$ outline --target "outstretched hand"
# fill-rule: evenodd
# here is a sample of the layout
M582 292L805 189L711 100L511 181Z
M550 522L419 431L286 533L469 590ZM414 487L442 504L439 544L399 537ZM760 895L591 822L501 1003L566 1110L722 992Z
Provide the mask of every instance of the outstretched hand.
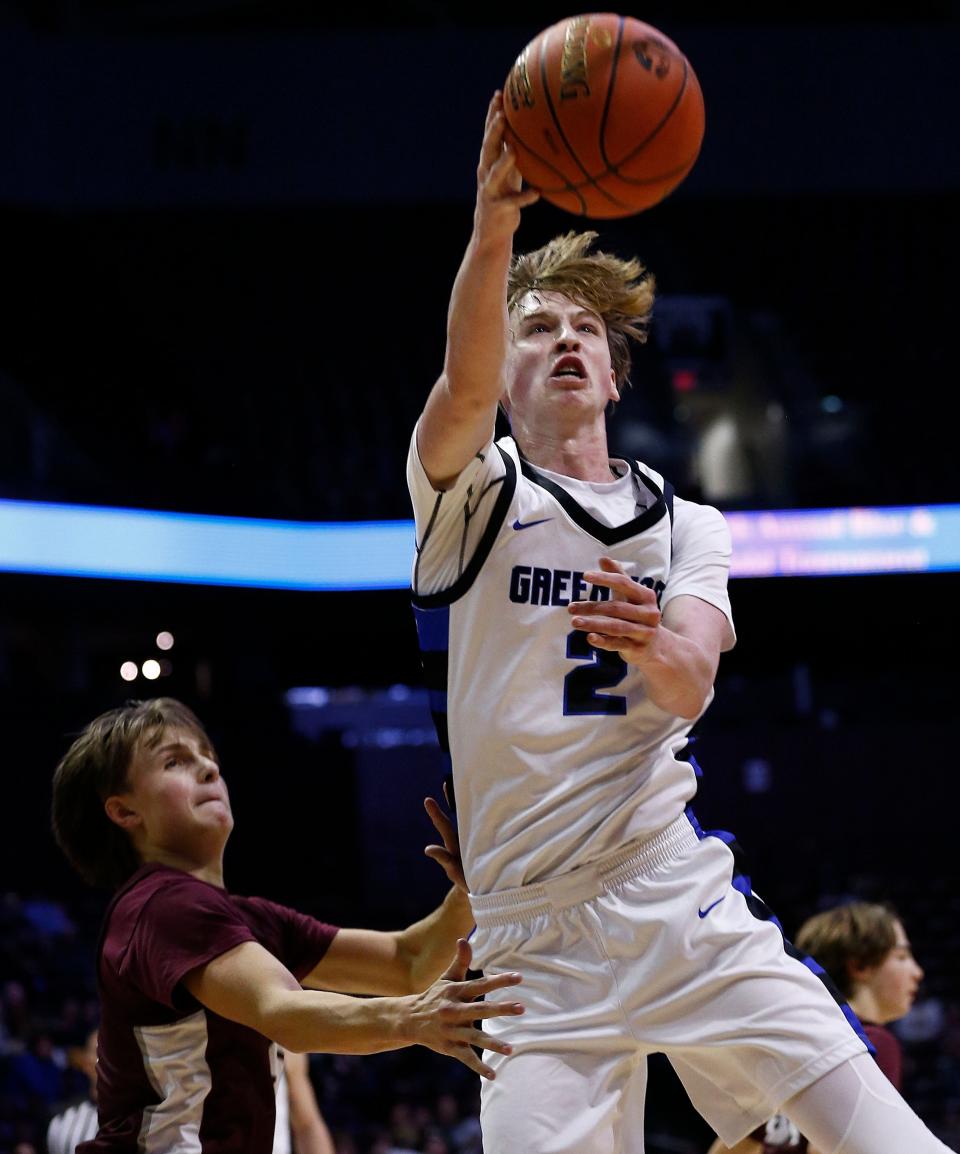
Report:
M444 871L451 884L465 893L468 892L463 870L456 827L448 815L434 798L429 797L424 800L424 806L442 840L442 845L431 844L424 848L425 855L438 863Z
M640 666L650 657L657 640L661 617L655 591L636 582L627 574L623 565L609 557L600 557L600 571L584 572L584 579L595 585L604 586L611 590L613 600L576 602L567 606L573 627L587 633L587 641L595 648L616 651L629 663Z
M517 166L515 149L507 138L502 91L494 92L488 108L477 174L477 198L475 224L477 228L496 233L503 231L512 236L519 226L521 210L539 199L539 191L530 188L524 189L521 175Z
M486 1033L473 1024L482 1019L523 1014L524 1008L521 1003L502 1001L476 1001L492 991L520 984L521 976L515 973L465 980L471 957L471 947L465 939L459 939L454 960L443 975L424 992L404 1000L409 1003L408 1035L411 1043L420 1044L461 1061L481 1076L492 1080L495 1076L493 1069L479 1058L472 1047L490 1050L506 1055L512 1051L511 1046Z

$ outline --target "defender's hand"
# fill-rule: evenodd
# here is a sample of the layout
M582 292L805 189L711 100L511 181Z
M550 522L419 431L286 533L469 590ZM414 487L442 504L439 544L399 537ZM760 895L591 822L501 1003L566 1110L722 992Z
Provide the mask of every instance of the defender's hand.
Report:
M440 1053L456 1058L484 1077L493 1080L495 1072L478 1057L472 1047L478 1047L504 1054L511 1053L511 1046L487 1034L473 1024L479 1019L521 1014L525 1011L523 1005L515 1002L480 1002L476 1000L493 991L518 984L522 979L516 972L464 981L471 957L471 948L464 939L459 939L454 960L443 976L421 994L402 999L408 1005L404 1032L411 1043L423 1045Z
M431 844L425 847L424 854L439 864L452 884L464 893L468 892L464 876L457 831L453 822L434 798L429 797L424 800L424 806L442 840L442 845Z

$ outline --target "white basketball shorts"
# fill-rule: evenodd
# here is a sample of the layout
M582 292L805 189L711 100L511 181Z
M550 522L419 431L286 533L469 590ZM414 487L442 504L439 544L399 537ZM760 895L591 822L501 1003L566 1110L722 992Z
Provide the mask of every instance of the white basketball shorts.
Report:
M665 1052L698 1111L728 1145L733 1145L774 1114L787 1099L866 1047L820 979L786 951L780 928L751 914L745 895L733 886L734 854L718 837L700 838L685 815L656 835L547 882L471 898L477 926L473 938L473 965L489 975L514 969L523 975L523 986L492 994L525 1003L525 1015L486 1020L484 1028L512 1043L512 1055L485 1054L498 1076L481 1086L485 1150L497 1154L641 1154L646 1055Z

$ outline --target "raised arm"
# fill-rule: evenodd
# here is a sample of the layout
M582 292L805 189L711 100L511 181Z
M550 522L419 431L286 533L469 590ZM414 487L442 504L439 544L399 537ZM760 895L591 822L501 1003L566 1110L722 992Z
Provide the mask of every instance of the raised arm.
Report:
M513 237L520 221L521 209L539 198L535 191L523 189L513 150L504 140L505 120L499 90L489 104L477 175L477 193L473 231L453 287L448 314L446 354L443 371L428 397L419 425L417 447L425 470L434 488L441 489L452 483L490 436L494 427L497 405L503 390L503 374L508 338L506 296Z
M187 974L183 984L200 1003L223 1017L255 1029L287 1050L363 1054L379 1052L419 1044L458 1059L483 1076L492 1077L492 1070L475 1055L474 1045L508 1054L511 1049L472 1025L476 1019L523 1012L516 1002L475 1002L491 991L516 984L521 979L515 974L464 981L471 953L466 941L459 943L457 957L444 976L420 994L396 998L356 998L340 994L302 989L292 974L259 943L246 942Z

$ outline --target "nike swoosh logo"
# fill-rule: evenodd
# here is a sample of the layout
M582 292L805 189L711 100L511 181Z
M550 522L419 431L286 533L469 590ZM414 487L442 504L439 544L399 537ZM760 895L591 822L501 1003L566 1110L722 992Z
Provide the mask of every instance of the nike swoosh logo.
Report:
M553 519L552 517L526 522L522 522L517 518L513 523L513 530L523 530L549 521Z
M710 912L714 908L724 900L725 895L712 903L705 909L698 909L698 914L700 919L705 918Z

